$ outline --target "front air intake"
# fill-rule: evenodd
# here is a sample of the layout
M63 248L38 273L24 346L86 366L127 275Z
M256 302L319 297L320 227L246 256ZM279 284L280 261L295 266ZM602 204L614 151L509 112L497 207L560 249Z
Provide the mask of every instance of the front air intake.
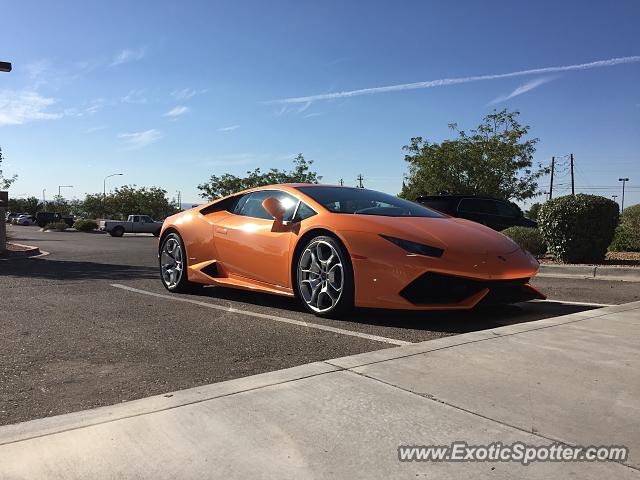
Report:
M510 280L479 280L431 272L426 272L408 285L399 294L414 305L438 305L459 303L482 290L488 287L489 291L486 297L487 301L492 301L502 303L511 303L528 300L532 298L531 290L525 287L529 279L525 278Z

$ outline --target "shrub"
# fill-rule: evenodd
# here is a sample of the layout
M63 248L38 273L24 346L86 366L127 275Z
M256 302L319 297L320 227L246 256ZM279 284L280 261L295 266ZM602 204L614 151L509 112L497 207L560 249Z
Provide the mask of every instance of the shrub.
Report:
M539 228L550 253L555 259L568 263L591 263L603 261L608 247L614 235L619 216L618 204L604 197L584 194L578 194L558 198L548 201L541 207L538 217Z
M522 248L529 251L534 257L542 257L546 252L547 248L543 238L538 229L518 226L505 229L500 233L502 233L510 238L514 241Z
M73 226L76 230L86 232L98 229L98 225L96 221L95 220L87 219L82 219L75 221L75 222Z
M620 224L616 230L614 238L609 248L611 251L627 251L640 252L640 203L624 210L621 216Z
M53 222L46 225L45 224L44 230L53 230L61 232L65 230L69 227L68 226L66 222Z

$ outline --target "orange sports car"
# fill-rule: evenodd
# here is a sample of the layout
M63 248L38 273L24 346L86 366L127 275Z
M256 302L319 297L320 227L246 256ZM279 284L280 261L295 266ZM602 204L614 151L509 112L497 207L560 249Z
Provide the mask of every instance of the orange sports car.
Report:
M297 297L308 311L321 316L333 316L354 306L379 308L422 310L470 309L482 302L511 303L545 297L528 283L540 266L535 258L504 235L480 224L452 217L391 195L366 189L312 184L282 184L250 189L174 215L165 220L159 240L159 259L162 283L171 292L185 292L197 285L217 285Z

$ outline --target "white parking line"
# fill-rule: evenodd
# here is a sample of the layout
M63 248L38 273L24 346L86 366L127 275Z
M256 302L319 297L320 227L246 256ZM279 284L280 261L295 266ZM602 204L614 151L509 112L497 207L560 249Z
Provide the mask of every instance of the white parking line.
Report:
M295 320L277 316L233 308L214 304L185 297L181 297L173 295L160 294L119 284L111 284L113 287L137 293L151 296L168 300L183 302L218 310L232 313L236 313L248 316L291 324L340 334L362 338L369 340L391 344L399 346L413 344L411 342L358 332L342 329L334 327Z
M615 306L618 304L608 304L598 303L584 302L568 301L549 299L543 300L533 300L533 302L556 303L572 305L584 306L603 307L608 307Z

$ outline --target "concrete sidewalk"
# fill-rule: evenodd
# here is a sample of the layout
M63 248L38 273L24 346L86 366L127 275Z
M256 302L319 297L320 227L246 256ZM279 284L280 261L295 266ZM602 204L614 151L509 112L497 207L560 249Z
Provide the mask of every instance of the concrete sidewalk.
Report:
M93 478L168 478L190 479L213 478L493 478L617 478L640 478L640 302L446 338L317 363L77 413L43 419L0 428L0 478ZM526 466L514 463L410 463L398 461L398 445L443 445L462 440L472 445L521 442L542 446L561 441L570 445L626 445L631 452L627 463L538 463Z

